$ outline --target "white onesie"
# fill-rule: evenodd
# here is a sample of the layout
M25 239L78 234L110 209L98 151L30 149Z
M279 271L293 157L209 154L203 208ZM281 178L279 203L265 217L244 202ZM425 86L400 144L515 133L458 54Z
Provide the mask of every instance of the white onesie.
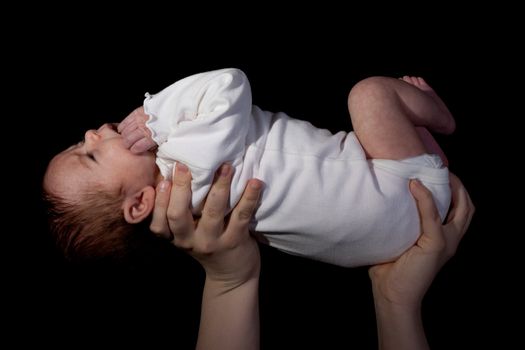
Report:
M248 180L256 177L265 183L260 206L253 221L252 229L265 237L270 245L289 253L346 267L367 265L393 260L414 244L420 233L419 218L416 205L408 186L408 179L417 178L432 191L442 220L446 214L450 201L448 171L437 156L425 155L401 161L380 159L368 160L354 133L339 132L334 135L307 122L291 118L283 113L270 113L252 105L250 85L244 73L237 69L225 69L193 75L178 81L155 95L146 94L144 105L145 111L150 117L147 124L158 146L157 163L163 176L171 177L174 162L182 162L191 169L194 213L198 214L202 203L211 186L216 171L222 163L230 163L234 169L229 206L236 206Z

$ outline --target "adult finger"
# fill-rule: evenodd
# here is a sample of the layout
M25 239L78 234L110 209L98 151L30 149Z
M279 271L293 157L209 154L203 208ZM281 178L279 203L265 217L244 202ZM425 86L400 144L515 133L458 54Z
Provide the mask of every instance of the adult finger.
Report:
M259 198L263 188L263 182L257 179L252 179L248 182L239 202L235 207L230 217L228 225L228 232L224 235L233 234L233 235L246 232L249 226L250 221L254 214L257 206L259 202Z
M153 210L152 219L150 226L150 230L155 234L163 238L172 240L172 235L169 227L167 217L167 212L170 198L171 182L164 180L157 185L156 192L155 205Z
M193 234L194 229L193 218L190 208L191 198L191 173L188 168L188 167L181 163L177 163L174 174L173 175L170 201L167 212L169 226L175 240L175 243L182 242Z
M456 241L454 243L457 245L466 232L469 226L475 210L474 205L466 189L463 185L458 177L451 173L450 176L450 180L452 195L452 207L449 213L446 226L445 224L446 232L451 236L456 237Z
M454 208L455 216L466 217L466 227L469 224L475 211L475 207L466 189L458 177L451 173L450 176L450 181L452 196L452 201Z
M442 231L440 216L433 199L432 193L423 185L417 180L410 180L410 190L416 201L420 218L422 234L417 244L433 250L439 250L443 248L445 243Z
M230 187L233 171L232 167L228 164L223 164L219 169L217 173L213 184L207 196L199 223L199 227L202 227L203 231L211 235L220 235L223 230L225 216L228 206L228 202L230 191Z

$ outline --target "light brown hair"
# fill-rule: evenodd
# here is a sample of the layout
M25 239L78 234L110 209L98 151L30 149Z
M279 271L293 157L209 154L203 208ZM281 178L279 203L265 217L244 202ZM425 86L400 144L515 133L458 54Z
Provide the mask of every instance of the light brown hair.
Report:
M118 190L114 193L96 190L85 193L80 200L72 202L44 190L44 200L47 206L49 218L50 229L59 249L69 261L79 263L92 262L108 260L119 262L125 260L133 250L138 248L143 240L147 238L145 233L138 229L137 225L130 224L125 221L122 209L123 196Z

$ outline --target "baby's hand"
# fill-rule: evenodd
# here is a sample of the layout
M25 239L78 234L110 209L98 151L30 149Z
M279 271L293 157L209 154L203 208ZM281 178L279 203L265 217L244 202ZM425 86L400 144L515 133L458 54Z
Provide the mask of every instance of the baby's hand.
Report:
M144 113L144 108L141 106L129 114L118 126L118 131L123 137L125 145L128 148L134 153L139 154L147 151L155 147L156 145L151 136L151 131L147 128L145 124L148 119L148 115Z

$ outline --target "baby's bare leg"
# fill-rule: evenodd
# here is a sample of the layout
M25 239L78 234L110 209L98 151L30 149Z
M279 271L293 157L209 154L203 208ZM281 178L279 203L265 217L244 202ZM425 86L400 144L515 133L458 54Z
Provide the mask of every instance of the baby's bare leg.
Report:
M423 153L436 152L435 146L440 147L431 139L419 135L432 136L417 130L416 127L424 127L432 131L449 134L455 129L454 119L444 104L434 91L420 78L409 78L397 79L382 77L372 77L359 82L352 90L349 95L348 104L354 130L366 153L368 158L401 159L419 155Z
M416 130L425 147L427 153L439 155L444 165L448 167L448 160L445 154L437 142L429 131L424 127L416 127Z

